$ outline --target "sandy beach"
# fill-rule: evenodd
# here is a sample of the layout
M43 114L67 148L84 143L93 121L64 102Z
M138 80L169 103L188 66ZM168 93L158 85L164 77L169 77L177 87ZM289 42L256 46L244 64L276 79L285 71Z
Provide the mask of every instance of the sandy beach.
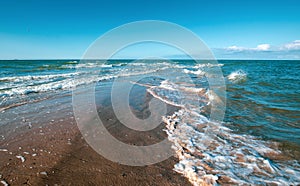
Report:
M139 167L128 166L119 164L106 159L97 153L86 143L77 126L72 112L71 97L70 93L43 102L28 104L2 111L2 116L10 117L10 119L1 129L0 156L1 154L0 167L1 181L10 185L190 185L189 181L181 175L172 170L178 159L172 157L160 163L152 165ZM158 142L166 137L166 133L161 130L165 127L163 123L153 130L140 134L125 127L117 120L112 111L109 99L105 98L102 105L97 105L99 109L99 113L105 125L113 136L126 143L134 145L145 145ZM145 114L147 107L142 105L143 111L133 111L141 116ZM144 96L148 100L150 95ZM177 109L174 106L171 110Z

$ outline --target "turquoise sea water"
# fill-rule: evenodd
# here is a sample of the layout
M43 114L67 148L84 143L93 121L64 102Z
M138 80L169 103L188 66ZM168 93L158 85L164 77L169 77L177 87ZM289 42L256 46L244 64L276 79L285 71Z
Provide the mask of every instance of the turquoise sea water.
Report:
M234 123L238 130L268 138L279 140L289 141L295 143L300 144L300 76L300 61L225 61L223 69L225 77L226 76L236 69L241 69L247 74L246 80L239 83L227 83L227 91L228 103L226 120Z
M19 106L18 102L24 104L49 98L90 83L109 81L120 77L141 76L147 77L146 81L139 81L143 85L150 86L148 92L154 96L166 102L184 108L177 119L184 127L184 124L194 125L198 122L204 122L203 118L192 114L194 110L209 120L207 112L209 108L209 88L206 77L208 68L221 68L223 73L226 87L226 109L224 121L217 124L222 132L215 133L215 143L218 151L200 147L201 141L193 141L193 137L202 135L200 131L181 130L180 135L193 142L190 152L192 156L196 148L202 153L208 155L219 175L225 174L240 183L264 183L265 179L280 183L299 183L299 177L300 167L298 163L300 151L300 61L266 60L220 60L218 65L212 64L208 61L204 61L200 65L192 61L183 60L161 61L145 61L133 62L129 60L91 61L80 62L79 60L17 60L13 61L0 61L0 111L7 111L11 108ZM244 152L246 148L249 153L243 154L250 159L245 161L246 178L236 172L242 171L241 164L235 162L236 156L228 157L229 148L233 152ZM261 171L270 176L253 174L254 167L261 164L259 157L267 161L272 171L269 172L260 167ZM287 157L286 162L281 160L277 162L266 155L265 149L269 149L274 154L281 152ZM175 170L190 178L192 174L186 169L187 165L180 161L175 167ZM181 78L188 75L195 85L191 87ZM168 78L151 78L154 73L167 75ZM189 164L196 163L201 160L196 159L190 159ZM220 136L228 144L222 146ZM207 178L198 175L200 179L216 179L213 177ZM220 157L225 157L231 161L221 161ZM91 72L97 72L98 76L90 76ZM184 143L184 140L178 138L176 142ZM179 131L169 131L171 136ZM214 161L212 157L219 157ZM250 160L252 156L256 159ZM198 107L204 109L194 109ZM195 175L199 172L195 170Z

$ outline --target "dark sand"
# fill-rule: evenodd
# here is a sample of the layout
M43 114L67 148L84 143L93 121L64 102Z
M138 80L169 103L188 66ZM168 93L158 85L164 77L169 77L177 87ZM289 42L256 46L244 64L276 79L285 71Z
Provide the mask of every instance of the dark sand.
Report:
M138 167L128 166L119 164L106 159L97 153L86 143L81 134L72 115L71 96L65 96L61 102L53 98L51 107L45 108L51 111L47 116L42 109L32 115L23 113L26 119L22 116L15 115L16 119L10 118L5 119L11 121L1 125L0 134L0 181L4 181L10 185L191 185L187 179L172 170L177 161L176 157L172 157L162 162L153 165ZM161 130L165 127L163 123L154 130L140 134L125 127L117 120L112 111L109 99L104 98L98 106L101 118L112 135L126 143L134 145L143 145L152 144L160 141L166 137L166 134ZM147 104L145 104L140 111L133 111L140 117L147 115ZM7 112L13 112L15 108L12 108L5 111L5 116L2 112L0 117L14 117ZM37 103L33 103L28 107L38 108ZM15 156L21 156L25 158L24 162ZM145 95L143 99L150 100L149 95ZM21 110L24 105L20 105L17 111ZM55 104L67 105L67 106L61 107ZM32 126L28 124L29 120L33 122ZM177 108L170 108L170 113L171 111ZM38 104L43 106L43 101Z

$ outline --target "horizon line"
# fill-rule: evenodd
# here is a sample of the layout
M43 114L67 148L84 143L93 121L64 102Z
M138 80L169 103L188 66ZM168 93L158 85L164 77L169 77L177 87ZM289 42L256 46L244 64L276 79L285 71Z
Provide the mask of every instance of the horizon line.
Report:
M161 59L146 59L128 58L120 58L102 59L88 59L70 58L40 58L42 59L35 58L31 59L27 58L23 59L0 59L0 61L22 61L36 60L34 61L41 60L48 60L46 61L55 60L79 60L77 61L86 60L104 60L108 61L111 60L245 60L243 61L250 60L254 60L252 61L259 60L267 61L270 60L278 60L278 61L282 60L299 61L300 61L300 59L277 59L279 58L273 59L248 59L230 58L226 59L226 58L206 59L199 59L183 58L179 58Z

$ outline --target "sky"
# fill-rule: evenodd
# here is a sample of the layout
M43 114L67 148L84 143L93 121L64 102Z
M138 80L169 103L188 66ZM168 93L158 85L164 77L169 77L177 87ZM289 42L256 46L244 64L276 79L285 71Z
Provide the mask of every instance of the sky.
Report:
M0 5L0 59L80 59L91 44L99 37L108 31L121 25L135 21L150 20L161 20L178 24L194 32L213 52L217 59L300 59L300 0L275 0L271 1L255 0L248 1L238 0L219 0L180 0L155 0L147 1L137 0L127 1L101 0L95 1L59 0L1 0ZM146 49L142 47L136 47L119 57L135 58ZM146 47L155 54L155 47ZM167 53L166 56L179 56L175 53Z

